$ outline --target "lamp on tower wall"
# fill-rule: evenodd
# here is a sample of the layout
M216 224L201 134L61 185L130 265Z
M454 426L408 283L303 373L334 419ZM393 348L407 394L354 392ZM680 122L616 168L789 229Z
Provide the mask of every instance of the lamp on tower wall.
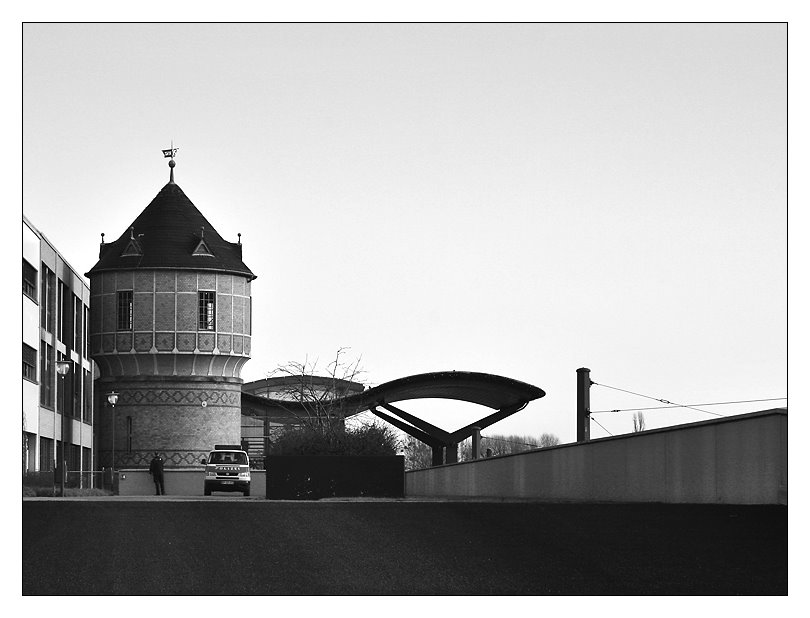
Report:
M65 460L65 423L64 419L66 412L67 405L63 402L60 417L60 438L59 461L60 489L60 496L64 498L65 494L66 461ZM65 395L65 377L72 369L72 362L67 360L56 361L56 370L62 383L61 393L63 400Z
M119 398L118 394L114 390L106 395L108 404L112 407L112 460L111 469L114 476L115 462L115 407Z

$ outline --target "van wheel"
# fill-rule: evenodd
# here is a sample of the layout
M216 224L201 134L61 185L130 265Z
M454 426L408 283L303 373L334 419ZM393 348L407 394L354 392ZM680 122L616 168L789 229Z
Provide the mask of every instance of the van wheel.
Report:
M243 496L250 496L250 490L249 488L243 491Z
M210 496L211 494L211 490L209 488L205 488L204 491L204 495L206 496Z

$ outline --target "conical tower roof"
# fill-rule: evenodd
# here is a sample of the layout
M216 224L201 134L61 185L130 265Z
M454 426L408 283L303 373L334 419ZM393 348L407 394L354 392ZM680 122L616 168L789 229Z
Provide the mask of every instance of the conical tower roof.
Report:
M117 240L102 245L98 262L85 276L105 271L143 269L179 269L210 270L243 275L251 280L257 278L242 260L242 243L232 243L224 240L180 188L172 179L160 191L152 201Z

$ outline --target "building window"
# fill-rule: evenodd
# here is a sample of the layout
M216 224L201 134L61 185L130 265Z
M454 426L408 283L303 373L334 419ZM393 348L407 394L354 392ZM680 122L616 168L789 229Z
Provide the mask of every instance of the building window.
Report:
M117 321L117 330L132 330L133 322L133 292L131 291L119 291L118 294Z
M85 358L89 358L88 336L89 326L89 320L88 307L85 305L83 305L83 321L84 327L82 331L83 344L82 347L83 351L83 355Z
M79 364L73 364L73 368L71 372L72 380L72 406L71 415L75 418L81 418L82 412L82 372Z
M78 296L74 294L72 295L73 301L74 335L74 349L81 354L83 349L82 342L82 334L83 330L82 325L83 314L82 307L83 309L82 303Z
M82 471L86 473L91 472L92 468L91 449L86 447L82 447ZM86 480L89 477L85 477Z
M65 285L60 279L58 282L58 291L56 307L59 313L57 317L57 330L56 334L59 341L63 341L64 323L65 322L64 307Z
M88 370L84 370L83 373L84 384L83 393L83 397L82 420L87 423L92 423L92 413L91 415L92 407L92 375Z
M53 347L41 341L40 354L40 405L49 408L53 408L54 401L53 392L53 362L52 358L53 352Z
M42 437L40 437L40 463L39 470L42 472L49 471L53 471L55 458L54 457L54 443L53 439Z
M56 376L56 411L61 414L70 414L70 409L65 403L69 404L70 399L67 397L66 392L69 387L68 378L67 376L62 376L57 373ZM66 356L60 352L58 354L58 361L63 361L68 360Z
M37 272L35 268L25 260L23 260L23 293L30 298L36 303L37 301L36 295L37 293Z
M32 382L36 383L37 379L37 350L23 343L23 368L22 372L23 378Z
M199 295L198 330L215 330L215 291L199 291Z
M42 262L41 274L42 274L40 283L41 291L40 297L41 327L49 332L53 332L53 315L55 288L55 274Z

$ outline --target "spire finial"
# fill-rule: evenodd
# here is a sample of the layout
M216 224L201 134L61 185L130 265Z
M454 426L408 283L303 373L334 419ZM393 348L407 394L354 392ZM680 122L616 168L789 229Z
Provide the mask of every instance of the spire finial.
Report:
M169 183L174 185L174 179L173 170L175 166L174 156L176 152L179 148L173 147L173 141L172 139L170 149L163 149L162 152L165 158L170 158L169 164L170 172L170 176Z
M238 233L238 244L241 245L241 233Z
M130 238L131 240L134 239L134 226L131 226L130 229Z
M104 234L102 231L101 236L101 243L103 246L104 242L105 232Z

